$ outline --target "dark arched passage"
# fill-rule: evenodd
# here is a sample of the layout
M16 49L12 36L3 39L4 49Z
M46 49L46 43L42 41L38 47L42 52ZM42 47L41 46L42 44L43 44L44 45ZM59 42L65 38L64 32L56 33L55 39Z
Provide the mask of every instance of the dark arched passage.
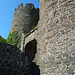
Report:
M25 49L25 53L26 59L28 62L32 62L32 61L35 57L35 55L37 51L37 41L35 39L31 41L26 44Z
M38 65L34 62L31 62L34 60L35 56L35 55L37 52L37 43L36 39L35 39L31 41L26 44L25 49L25 54L24 52L25 56L25 65L26 71L25 75L40 75L40 70Z

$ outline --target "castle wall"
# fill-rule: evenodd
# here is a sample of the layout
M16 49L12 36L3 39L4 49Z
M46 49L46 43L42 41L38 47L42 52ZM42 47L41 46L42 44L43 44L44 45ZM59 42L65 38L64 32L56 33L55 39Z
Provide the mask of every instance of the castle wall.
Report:
M21 50L24 54L26 51L26 57L28 57L29 56L28 60L32 55L33 59L31 59L31 63L34 58L34 62L36 62L40 69L40 75L75 75L75 0L40 0L40 19L38 23L37 30L30 34L26 37L25 36L26 32L28 34L31 29L35 26L37 25L37 23L35 24L33 23L37 21L36 15L35 13L34 17L32 16L33 12L31 11L35 10L39 10L37 9L35 9L32 4L28 4L25 6L24 7L21 3L15 10L14 14L11 28L10 32L17 31L18 31L18 33L21 38L19 39L21 44ZM25 62L28 59L26 58ZM22 34L22 38L21 36Z
M24 52L25 52L25 47L27 44L28 43L33 40L36 40L37 42L37 32L38 34L37 27L34 31L33 29L32 32L31 32L25 37L23 33L22 33L21 46L21 51Z
M37 51L39 52L37 52L35 60L40 67L39 66L41 74L39 75L75 75L75 0L40 0L40 20L38 24L39 25L38 28L38 38Z
M37 30L34 31L34 32L29 35L29 36L25 38L25 45L29 42L35 39L37 40Z
M20 75L24 73L25 71L24 65L21 63L26 63L24 62L25 60L23 62L24 54L16 47L2 42L0 42L0 75L7 75L5 74L10 75ZM22 54L23 57L21 57Z
M26 6L23 6L22 2L20 5L18 5L17 9L15 9L13 18L11 27L10 32L17 31L18 32L19 40L18 47L20 45L21 41L21 39L22 33L26 34L36 26L38 22L39 18L39 9L34 7L34 5L30 3L26 4Z

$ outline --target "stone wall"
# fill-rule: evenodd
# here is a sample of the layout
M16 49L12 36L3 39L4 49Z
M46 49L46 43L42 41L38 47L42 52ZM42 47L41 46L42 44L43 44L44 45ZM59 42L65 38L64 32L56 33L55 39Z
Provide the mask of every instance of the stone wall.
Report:
M31 61L34 59L36 51L36 41L34 40L35 41L30 42L26 45L26 49L25 53L21 52L17 47L1 42L0 43L0 75L39 75L40 72L38 66L36 65L37 64ZM32 45L33 47L31 50ZM34 43L35 46L33 46Z
M23 34L22 32L21 44L21 48L20 49L22 52L26 50L25 49L26 44L33 40L36 40L37 42L37 34L38 36L37 32L38 34L37 28L37 26L35 29L30 32L25 36L24 32Z
M22 37L20 40L21 46L21 51L23 52L22 56L21 60L22 59L25 69L24 68L25 75L75 75L75 0L40 0L40 18L37 28L39 28L32 33L29 33L27 37L25 37L25 33L29 32L31 29L32 28L31 25L34 25L30 22L34 22L30 19L31 17L34 18L29 14L33 14L29 12L30 7L36 10L31 3L30 6L29 4L25 5L28 7L24 7L21 3L15 10L15 14L13 18L12 24L10 32L17 30L19 33L19 35L22 34ZM26 11L27 14L24 17L24 11ZM3 48L7 47L5 46L0 47L0 48L5 47ZM2 61L2 59L1 60L1 61L6 63L8 62ZM21 32L21 28L23 27L22 31ZM36 63L36 64L34 63L35 61ZM39 67L37 66L38 64L39 66ZM22 12L23 14L20 13ZM13 55L14 56L17 54ZM4 57L3 59L5 60ZM24 10L25 8L26 10ZM8 49L6 50L8 51ZM6 53L8 54L10 53ZM2 54L1 57L2 58ZM15 58L14 60L16 60ZM1 46L1 43L0 45Z
M41 71L40 75L75 75L75 0L40 0L40 20L38 24L38 36L37 51L39 52L37 52L35 60L40 67L40 73Z
M37 39L37 30L35 30L35 31L30 34L30 35L25 38L25 45L29 42L35 39L36 41Z
M22 2L20 5L18 5L17 9L15 9L13 18L11 27L10 32L17 31L18 32L19 40L17 48L20 44L21 42L21 37L22 33L26 34L36 26L38 22L39 18L39 9L34 7L34 5L30 3L26 4L26 6L23 6Z
M0 75L22 75L20 74L24 73L23 70L26 71L22 68L24 68L23 65L24 67L23 62L23 57L21 57L21 54L24 55L19 49L11 45L1 42L0 43Z

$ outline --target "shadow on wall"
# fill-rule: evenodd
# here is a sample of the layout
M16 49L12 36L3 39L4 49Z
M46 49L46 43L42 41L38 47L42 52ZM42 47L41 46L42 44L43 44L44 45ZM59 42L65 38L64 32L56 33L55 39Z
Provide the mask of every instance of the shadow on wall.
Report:
M35 57L35 55L37 52L37 41L35 39L31 41L26 44L24 53L25 55L25 66L29 69L27 70L32 69L29 71L31 71L29 75L40 75L40 70L38 64L37 66L35 62L33 62L33 61Z
M26 48L26 53L25 54L23 53L17 48L11 45L4 43L0 42L0 75L40 75L40 70L38 66L36 65L37 64L31 61L34 59L36 52L37 47L36 49L37 42L36 44L35 42L33 40L32 43L33 41L36 45L35 46L34 48L31 46L29 47L28 47L30 43L32 46L32 44L31 41L28 45L27 43ZM34 51L28 52L30 51L27 51L27 49L31 50L30 49ZM34 50L32 49L35 49L36 50Z

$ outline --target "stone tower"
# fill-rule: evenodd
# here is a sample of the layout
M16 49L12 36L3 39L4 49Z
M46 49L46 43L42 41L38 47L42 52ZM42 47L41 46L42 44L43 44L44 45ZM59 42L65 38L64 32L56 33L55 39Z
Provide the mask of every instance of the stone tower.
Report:
M11 27L10 32L17 31L18 33L19 39L18 46L19 46L21 39L21 37L22 33L26 34L27 33L31 30L37 25L39 18L39 9L34 7L35 6L31 3L26 4L26 6L23 6L22 2L20 5L18 5L17 9L15 9L13 18Z
M75 0L39 0L40 4L40 19L38 25L38 40L37 49L38 47L36 57L37 64L39 64L40 68L40 73L41 71L40 75L75 75Z

